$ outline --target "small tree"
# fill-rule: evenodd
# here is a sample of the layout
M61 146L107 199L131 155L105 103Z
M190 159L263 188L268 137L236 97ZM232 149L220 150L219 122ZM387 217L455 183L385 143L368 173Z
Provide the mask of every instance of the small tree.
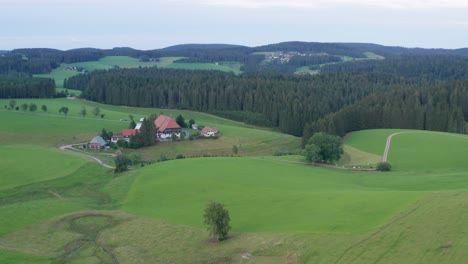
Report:
M68 107L63 106L59 109L59 113L64 113L65 116L67 116L69 109Z
M46 105L42 105L41 108L41 109L43 112L47 112L47 110L48 110Z
M391 171L391 167L392 168L390 163L386 162L379 162L376 168L377 171Z
M131 120L129 126L130 129L134 129L136 126L136 124L134 120Z
M26 111L28 109L29 105L27 103L23 103L21 106L22 111Z
M116 166L115 171L116 173L126 171L128 170L128 165L130 165L132 163L130 159L124 154L120 154L119 156L118 154L114 161Z
M208 230L210 234L216 236L219 241L225 240L228 236L228 232L230 231L231 227L229 224L230 220L230 216L228 210L224 208L223 204L211 201L205 209L204 216L204 223L208 225Z
M184 128L187 127L187 123L186 125L185 120L183 116L181 115L179 115L178 117L177 115L176 122L179 126Z
M32 112L35 112L37 109L37 105L33 103L32 102L29 106L29 110Z
M188 125L190 129L194 123L195 125L195 120L194 119L190 119Z
M14 100L10 100L9 102L9 106L11 110L14 110L16 105L16 101Z
M92 112L94 116L95 117L99 116L99 115L101 111L101 110L97 105L93 110Z
M83 118L87 115L87 111L85 107L83 106L80 112L80 116L81 114Z
M232 153L234 154L238 154L238 149L237 145L233 145L232 148Z

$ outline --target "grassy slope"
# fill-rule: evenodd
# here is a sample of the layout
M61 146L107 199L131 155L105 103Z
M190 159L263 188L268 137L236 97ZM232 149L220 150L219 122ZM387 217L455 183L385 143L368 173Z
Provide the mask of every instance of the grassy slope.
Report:
M389 154L389 162L394 165L394 169L399 170L407 170L420 169L437 170L468 169L468 164L467 160L468 154L468 136L444 133L430 132L409 132L411 133L400 134L393 137Z
M109 106L81 100L57 99L17 99L17 104L29 103L44 104L48 107L48 114L58 115L58 109L63 106L69 107L68 117L60 116L49 116L41 111L35 113L18 111L10 112L0 111L0 117L10 125L0 130L0 142L19 142L17 143L28 142L41 145L56 146L71 143L83 142L89 140L104 128L112 132L120 131L128 126L128 122L119 122L120 119L128 119L131 113L137 121L140 117L146 117L153 113L157 114L162 113L175 117L181 113L187 120L194 118L198 124L218 127L223 135L218 140L200 140L161 144L155 147L139 150L147 160L158 160L161 154L173 157L180 153L189 156L212 155L231 155L233 145L240 145L240 155L270 155L276 150L294 150L299 148L300 138L267 130L260 130L248 125L198 112L179 110L122 107L118 106ZM93 117L91 113L95 106L99 106L105 115L104 119ZM87 109L88 115L85 120L78 114L83 106ZM9 100L0 100L0 106L7 104Z
M425 191L463 188L468 182L468 174L463 172L452 176L430 175L424 181L416 174L401 174L383 175L379 173L356 173L344 171L332 171L320 168L274 161L263 161L240 158L215 158L211 159L195 159L157 164L143 169L130 193L124 208L130 212L153 217L177 223L201 226L200 212L208 200L216 200L225 203L231 211L234 229L240 231L301 232L317 232L350 233L367 231L377 227L390 218L395 212L404 208L409 204L426 195Z
M387 137L394 133L401 132L402 134L395 135L392 140L388 158L390 162L396 170L456 170L468 168L468 163L465 162L468 155L468 136L463 135L428 131L387 129L377 129L373 130L367 130L350 133L345 139L345 144L363 151L381 156L383 154Z
M38 181L46 180L63 176L73 172L83 165L85 161L69 155L64 155L64 153L57 150L40 149L40 148L28 146L0 146L0 155L2 158L0 161L0 168L2 168L2 174L0 190L14 187Z
M100 237L116 254L121 263L174 262L239 262L241 253L253 252L252 263L274 263L298 260L313 263L333 263L344 253L340 263L372 263L419 262L430 263L463 263L467 256L464 250L468 242L463 234L468 231L465 221L468 177L464 160L454 160L449 171L445 166L434 167L431 171L405 171L415 167L401 167L389 174L336 171L284 162L238 158L191 159L161 163L146 167L142 170L126 173L116 178L109 170L87 162L76 171L70 168L84 161L79 158L62 155L55 160L54 176L33 165L19 174L34 176L27 182L18 182L16 187L3 189L0 195L0 263L48 263L48 257L61 256L68 243L80 235L56 223L62 214L91 209L126 209L152 218L139 217L115 212L108 213L120 219L116 228L102 230ZM8 112L0 112L0 118L9 125L0 129L2 145L24 144L9 155L28 157L38 164L49 163L55 152L32 145L53 146L88 138L104 127L112 130L127 126L127 122L114 122L131 114L137 118L159 110L100 105L106 115L105 120L78 118L78 111L85 104L89 113L96 104L91 102L56 99L43 101L33 100L16 100L47 104L51 113L64 104L70 107L70 118ZM164 110L166 114L182 114L187 118L195 118L197 122L220 127L225 135L218 140L182 142L183 148L191 151L229 139L222 147L229 150L237 135L248 133L240 144L240 153L249 154L258 153L259 144L265 144L265 153L270 152L277 143L291 140L289 147L299 143L296 138L262 130L255 130L238 123L195 112ZM201 224L201 212L208 199L218 199L227 204L233 218L234 236L226 243L214 247L206 243L207 235ZM359 151L365 150L363 157L381 155L386 136L394 131L374 130L354 133L345 141ZM414 142L421 146L428 140L440 143L432 146L445 146L445 137L411 138L398 147L397 138L407 134L395 137L396 150L408 156L406 147ZM81 263L95 263L98 257L90 247L74 257L73 261ZM386 224L390 218L397 221L373 236L373 229ZM287 231L293 233L249 233L240 231ZM452 150L465 145L454 139ZM160 144L153 149L180 147ZM146 148L145 155L156 156L156 152ZM296 161L298 157L281 158L286 161ZM0 164L3 171L15 169ZM439 164L451 153L446 151ZM182 222L190 226L173 224ZM142 202L136 205L135 198ZM63 161L61 169L58 161Z

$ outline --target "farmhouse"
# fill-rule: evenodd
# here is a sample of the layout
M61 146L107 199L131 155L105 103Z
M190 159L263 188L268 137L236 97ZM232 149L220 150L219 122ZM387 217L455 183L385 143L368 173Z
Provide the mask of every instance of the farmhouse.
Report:
M178 138L180 139L181 135L181 127L177 124L175 120L168 116L163 115L159 115L157 119L154 122L155 127L157 131L156 133L157 133L156 137L158 141L168 141L172 140L172 134L173 134Z
M107 144L106 140L105 140L101 137L100 136L96 136L88 143L87 148L91 150L100 150L104 148Z
M220 131L216 128L206 127L204 127L200 133L201 136L206 137L213 137Z
M125 129L120 133L115 133L111 138L111 142L116 143L120 139L124 140L128 142L130 141L131 136L135 135L135 134L139 133L139 130L137 129Z

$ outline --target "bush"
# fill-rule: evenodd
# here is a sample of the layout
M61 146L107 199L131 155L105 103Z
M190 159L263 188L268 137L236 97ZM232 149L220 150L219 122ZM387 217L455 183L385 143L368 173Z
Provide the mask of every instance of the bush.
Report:
M159 162L160 161L161 162L169 160L169 158L164 154L160 154Z
M182 154L178 154L176 157L176 159L183 159L186 157Z
M120 139L117 141L117 146L121 147L122 148L127 148L128 146L128 142L126 140Z
M376 168L377 171L391 171L392 166L391 165L390 163L386 162L379 162Z

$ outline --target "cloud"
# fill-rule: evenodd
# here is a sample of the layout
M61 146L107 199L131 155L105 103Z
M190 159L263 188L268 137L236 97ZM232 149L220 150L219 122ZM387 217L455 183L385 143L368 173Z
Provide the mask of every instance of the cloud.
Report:
M223 6L245 8L255 9L256 8L270 8L274 7L279 8L310 8L335 7L338 5L385 8L390 9L425 9L468 8L468 0L293 0L289 1L281 0L201 0L205 4L215 6Z

